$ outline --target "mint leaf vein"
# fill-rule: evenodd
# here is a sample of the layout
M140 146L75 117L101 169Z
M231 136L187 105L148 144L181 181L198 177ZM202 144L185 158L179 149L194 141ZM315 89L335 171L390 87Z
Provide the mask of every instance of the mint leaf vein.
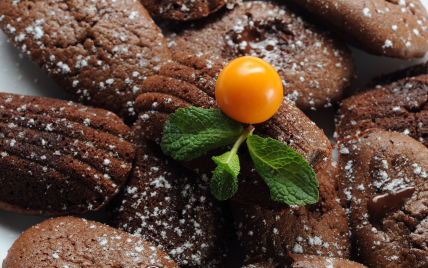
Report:
M165 154L171 156L177 160L189 161L200 156L209 151L236 142L242 133L242 125L238 122L230 118L220 111L212 109L205 109L198 107L179 108L175 113L170 115L165 124L162 143L162 149Z
M285 203L291 205L298 205L303 206L307 204L312 204L318 201L319 194L318 189L319 183L313 170L302 156L281 142L270 138L264 139L256 135L253 135L247 138L247 145L252 159L259 174L267 184L270 190L272 200Z
M230 198L236 193L238 188L237 181L236 177L235 177L231 174L223 169L219 166L213 172L213 176L211 180L210 189L211 187L211 192L214 196L216 198L221 201L226 200Z

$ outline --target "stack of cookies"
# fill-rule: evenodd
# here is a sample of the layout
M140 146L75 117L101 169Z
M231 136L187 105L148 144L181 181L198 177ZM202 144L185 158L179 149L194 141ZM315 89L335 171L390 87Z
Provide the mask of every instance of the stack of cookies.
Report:
M30 228L14 243L3 263L3 267L227 267L233 236L237 236L245 254L244 267L350 267L428 267L428 126L428 64L423 64L376 78L344 100L343 95L357 74L351 52L345 42L373 54L404 59L424 56L428 49L428 14L419 0L397 1L369 0L342 1L322 0L265 1L215 0L32 0L2 0L0 4L0 27L11 42L64 90L74 97L74 102L0 92L0 209L21 214L55 217ZM304 206L290 205L272 200L269 188L258 173L248 151L240 151L241 172L237 178L238 190L231 200L219 201L210 192L210 178L217 165L210 158L223 152L224 148L215 149L190 161L178 161L164 154L162 147L165 124L172 113L181 108L194 107L220 110L215 95L216 79L228 62L242 56L256 56L270 63L277 71L282 82L284 95L279 110L268 120L255 126L254 134L282 142L302 156L313 170L318 181L319 198L317 202ZM327 108L337 108L335 137L339 154L337 161L333 158L334 146L319 127L301 111ZM101 209L106 212L106 225L71 216Z

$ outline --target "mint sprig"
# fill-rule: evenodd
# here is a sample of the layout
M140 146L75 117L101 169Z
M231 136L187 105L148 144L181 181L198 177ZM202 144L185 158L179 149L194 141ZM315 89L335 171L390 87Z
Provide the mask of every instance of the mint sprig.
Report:
M165 124L162 142L162 149L166 155L170 155L177 160L189 161L196 158L213 149L231 144L238 140L242 133L242 125L227 116L222 111L211 109L205 109L198 107L179 108L175 113L170 115Z
M240 170L239 158L237 152L242 143L246 140L247 146L257 171L269 187L272 200L292 205L303 205L316 203L319 195L318 188L319 184L315 174L307 161L299 154L282 142L269 138L265 139L253 134L254 128L250 125L245 131L240 123L228 117L222 111L192 107L179 109L166 120L164 131L162 145L163 152L177 160L189 161L202 155L210 150L235 143L232 150L221 155L211 158L218 166L213 172L210 188L213 195L220 200L225 200L233 196L237 190L237 180Z
M224 154L220 156L213 157L212 160L220 167L232 175L233 175L236 179L239 174L240 170L239 158L237 154L237 152L242 143L246 140L247 137L251 135L254 130L254 129L251 125L247 130L243 131L241 135L237 141L235 143L231 151L227 152Z

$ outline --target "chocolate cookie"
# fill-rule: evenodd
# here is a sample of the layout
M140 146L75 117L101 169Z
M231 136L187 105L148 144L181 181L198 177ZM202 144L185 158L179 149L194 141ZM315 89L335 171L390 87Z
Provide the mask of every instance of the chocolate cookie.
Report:
M192 56L185 53L179 53L174 56L174 62L169 62L162 65L159 71L159 75L153 76L144 81L139 96L136 101L136 105L145 135L160 144L162 136L164 124L170 113L179 108L193 106L218 109L214 96L216 78L225 63L221 58L206 55ZM303 156L310 164L316 173L323 172L326 167L331 156L331 145L324 133L285 97L278 112L270 119L263 123L255 125L256 129L254 133L263 137L270 137L285 143ZM254 166L247 150L241 150L239 154L241 166L246 167L242 169L238 179L238 191L234 198L239 201L263 205L275 206L280 204L271 200L269 189L257 173L253 172ZM182 163L197 173L207 182L216 166L210 158L214 155L220 155L226 152L225 147L212 151L201 157L189 162Z
M0 208L7 211L24 214L43 215L48 216L81 213L98 210L106 204L118 193L130 173L135 152L133 145L125 140L129 133L129 129L119 117L110 112L100 109L89 108L70 102L46 98L25 96L6 93L0 93Z
M246 204L235 202L231 203L239 238L244 251L249 258L249 263L267 260L288 265L293 264L293 258L290 258L290 253L316 255L331 257L350 258L350 243L348 223L346 214L339 202L335 187L331 184L328 172L317 176L320 184L319 191L320 197L317 203L301 207L293 206L289 208L273 209L250 204Z
M112 111L129 122L133 121L137 116L134 107L135 94L143 80L154 73L160 62L170 59L170 53L167 47L165 39L144 8L138 1L128 1L124 0L110 1L68 0L59 2L55 0L21 1L0 1L0 27L12 43L40 67L62 88L83 103Z
M354 71L354 66L350 51L344 44L321 28L312 23L305 17L292 11L289 7L290 3L284 6L269 2L247 2L231 11L221 11L195 23L166 23L161 26L173 54L183 51L192 54L204 53L222 57L228 61L241 56L250 55L261 57L274 66L283 80L284 90L284 95L294 102L302 109L325 107L337 102L342 98L343 90L348 87Z
M428 134L428 71L428 63L411 67L407 69L378 77L357 91L355 95L343 101L336 120L336 129L335 138L339 141L371 128L376 128L399 132L418 140L426 146L428 146L428 140L426 139Z
M205 184L201 184L197 175L163 154L161 148L154 142L143 137L143 130L138 122L132 129L134 142L137 146L136 158L131 177L121 194L112 202L107 211L109 225L128 232L135 236L142 238L154 244L172 257L181 268L192 267L210 267L215 268L223 267L232 230L231 216L228 212L228 203L220 202L211 195L209 187Z
M427 31L428 15L424 7L419 0L359 0L347 1L325 0L293 0L302 6L313 16L317 18L334 32L353 45L370 53L374 54L407 59L414 57L422 58L428 49L428 33Z
M293 260L292 268L318 268L322 267L333 268L366 268L366 266L358 263L343 259L331 257L326 257L322 256L310 255L294 254L291 256Z
M75 217L62 217L47 220L25 231L15 242L9 250L6 258L3 262L3 268L28 267L67 267L71 268L86 267L132 267L151 268L156 267L161 268L180 268L177 264L166 254L147 241L134 237L127 233L102 224Z
M417 141L403 134L378 130L371 130L340 142L339 169L340 187L343 201L350 209L350 224L358 253L363 262L369 267L428 267L428 219L427 215L428 207L428 185L427 181L428 161L428 149Z
M168 19L182 21L198 19L208 16L208 15L217 11L221 8L226 5L227 9L232 9L234 5L241 2L240 0L176 0L172 1L168 0L141 0L141 2L150 13L153 16Z
M245 268L274 268L278 267L276 263L270 262L270 263L268 262L265 262L261 263L251 264L244 267Z
M319 175L326 179L329 183L337 189L338 187L338 175L337 162L332 159L330 159L326 168L323 173L323 175Z

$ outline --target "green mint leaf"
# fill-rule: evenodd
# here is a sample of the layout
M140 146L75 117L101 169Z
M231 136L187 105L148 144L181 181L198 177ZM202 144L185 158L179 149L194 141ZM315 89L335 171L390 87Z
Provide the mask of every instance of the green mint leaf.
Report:
M240 167L239 158L235 151L230 151L220 156L213 157L212 160L220 167L232 175L233 175L236 179L239 174L240 170Z
M179 109L168 118L165 124L162 142L162 149L165 154L171 156L177 160L189 161L202 155L210 150L236 142L242 133L242 125L238 122L230 118L220 111L212 109L205 109L198 107L188 107Z
M210 183L211 193L219 200L226 200L230 198L236 193L238 188L237 181L236 177L235 177L231 174L220 167L218 166L213 173L213 176Z
M255 165L257 171L267 184L270 190L272 200L285 203L291 205L295 205L303 206L307 204L312 204L317 202L319 195L318 188L319 184L315 173L306 160L298 153L281 142L270 138L264 139L256 135L253 135L247 138L247 145L252 159Z

